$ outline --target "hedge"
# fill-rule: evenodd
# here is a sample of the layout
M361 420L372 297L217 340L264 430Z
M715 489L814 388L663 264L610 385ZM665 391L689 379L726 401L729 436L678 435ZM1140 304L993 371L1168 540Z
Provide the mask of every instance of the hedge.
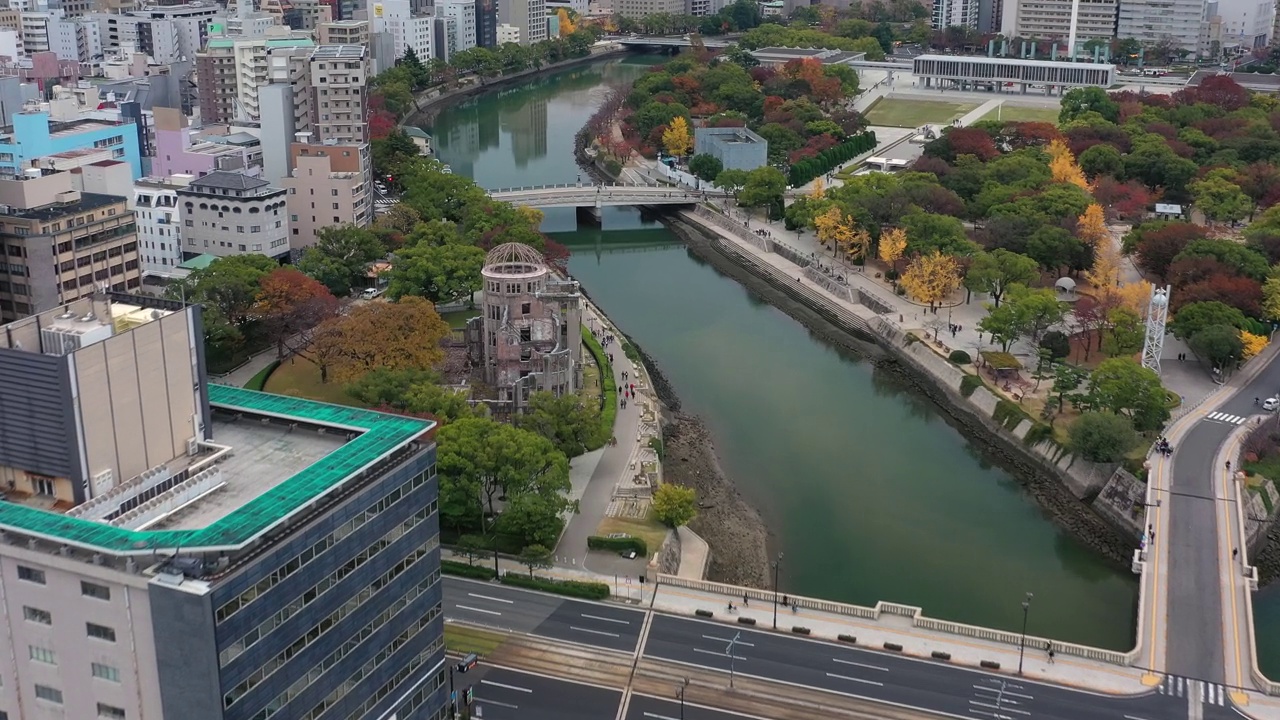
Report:
M954 350L949 355L949 360L953 363L959 365L971 364L971 357L965 350Z
M1000 399L997 404L992 414L993 419L1010 431L1016 429L1023 419L1030 419L1026 412L1018 405L1008 400Z
M592 550L621 551L634 550L639 556L647 556L647 544L642 538L634 537L611 538L611 537L593 535L587 538L588 548Z
M790 166L789 182L792 187L799 187L863 153L873 150L877 144L875 133L870 130L847 138L840 144L823 151L813 157L803 159Z
M441 572L445 574L477 579L491 580L495 577L493 568L487 565L471 565L466 563L455 561L441 559Z
M262 391L271 374L277 369L280 364L280 360L274 360L248 380L243 388L258 391Z
M960 392L962 396L967 398L971 396L976 389L984 385L983 381L976 375L970 375L966 374L962 379L960 386Z
M600 372L603 391L601 406L601 444L591 449L595 449L608 442L614 435L613 429L618 409L617 388L611 366L600 344L585 325L581 329L583 341L594 359Z
M530 589L538 590L583 599L603 600L608 598L610 594L610 588L606 583L560 580L537 577L532 578L526 575L514 572L509 572L502 575L501 580L503 584Z

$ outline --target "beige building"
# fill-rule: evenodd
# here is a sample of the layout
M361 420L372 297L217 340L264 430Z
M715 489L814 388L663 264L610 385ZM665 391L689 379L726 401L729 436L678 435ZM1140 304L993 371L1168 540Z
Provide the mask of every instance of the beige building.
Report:
M0 319L6 322L36 314L89 295L101 286L120 292L137 289L141 283L140 257L133 214L128 210L126 197L77 191L72 173L39 174L37 169L17 179L0 179L0 243L4 244L8 261L0 265Z
M290 245L293 250L299 250L314 244L316 231L324 227L349 223L362 227L372 223L374 211L373 198L370 188L371 163L368 143L352 144L294 142L290 147L292 175L280 182L286 190L290 225Z
M285 190L271 186L267 181L238 173L215 171L193 181L187 187L176 190L183 224L182 232L184 260L202 254L211 254L219 257L255 253L282 258L288 256L289 242Z
M613 0L617 14L625 17L638 19L647 16L662 13L673 15L679 15L684 13L684 0Z
M311 128L315 139L322 142L359 143L368 142L368 110L365 90L370 68L368 50L361 45L321 45L311 53L309 61Z
M1002 33L1008 37L1043 39L1065 39L1069 37L1073 0L1006 0L1003 6ZM1116 34L1117 0L1079 0L1079 13L1077 29L1078 43L1091 39L1112 39Z
M370 28L368 20L342 20L321 23L316 30L319 45L359 45L368 47L370 38Z

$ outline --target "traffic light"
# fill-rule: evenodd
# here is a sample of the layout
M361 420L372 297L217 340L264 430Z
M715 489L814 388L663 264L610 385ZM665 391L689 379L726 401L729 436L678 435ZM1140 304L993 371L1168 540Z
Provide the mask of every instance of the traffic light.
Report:
M473 703L474 697L474 686L469 686L463 690L463 705L469 706Z

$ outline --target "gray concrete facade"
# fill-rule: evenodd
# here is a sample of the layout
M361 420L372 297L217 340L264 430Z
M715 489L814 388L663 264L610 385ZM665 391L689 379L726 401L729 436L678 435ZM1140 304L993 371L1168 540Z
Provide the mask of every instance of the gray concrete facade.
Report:
M753 170L766 165L768 154L768 141L747 128L724 127L720 128L696 128L694 134L694 154L708 154L720 160L724 169Z

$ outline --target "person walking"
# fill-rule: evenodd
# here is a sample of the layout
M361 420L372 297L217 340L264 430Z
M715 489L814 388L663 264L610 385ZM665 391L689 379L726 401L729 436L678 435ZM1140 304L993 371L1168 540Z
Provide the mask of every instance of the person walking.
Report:
M743 607L748 607L749 605L749 596L745 593L744 592L743 599Z

